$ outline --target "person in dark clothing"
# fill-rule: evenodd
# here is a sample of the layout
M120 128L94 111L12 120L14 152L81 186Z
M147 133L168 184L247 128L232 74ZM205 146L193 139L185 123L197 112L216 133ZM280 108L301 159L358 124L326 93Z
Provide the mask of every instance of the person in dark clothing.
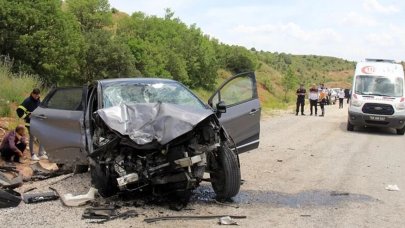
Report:
M33 147L35 138L30 131L30 116L33 111L40 105L40 90L36 88L34 88L29 97L25 99L21 105L17 108L17 114L19 117L24 119L26 128L28 129L29 137L29 148L31 155L31 160L37 161L41 159L48 159L47 155L45 153L44 149L40 144L39 149L39 151L38 156L39 154L40 158L34 153L34 149Z
M12 157L14 162L21 162L21 158L23 158L23 154L26 148L25 129L24 125L20 125L16 127L16 129L6 134L2 141L0 145L0 152L3 160L10 162Z
M305 115L304 113L305 99L306 91L303 85L304 84L301 84L299 89L297 89L296 93L297 97L296 110L296 115L298 115L299 111L300 106L301 108L301 115Z
M326 90L324 86L322 83L319 89L319 100L320 106L322 113L320 116L321 117L325 116L325 106L327 103L327 88Z
M317 104L319 96L318 95L318 89L317 89L315 84L313 84L309 91L310 110L310 114L312 117L313 113L313 108L315 108L315 117L317 114Z

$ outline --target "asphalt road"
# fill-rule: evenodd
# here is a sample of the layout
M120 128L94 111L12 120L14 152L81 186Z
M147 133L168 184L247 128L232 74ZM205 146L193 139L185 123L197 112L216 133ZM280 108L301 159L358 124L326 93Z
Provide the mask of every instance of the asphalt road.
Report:
M172 215L246 215L246 219L236 220L243 227L405 227L405 136L397 136L394 130L384 129L358 129L354 132L346 132L347 109L338 109L338 105L326 107L326 117L299 116L286 112L277 115L263 118L261 130L261 144L259 149L240 155L243 183L239 194L231 205L219 205L213 199L214 194L209 185L203 185L196 192L187 209L179 212L171 211L164 205L146 205L142 207L125 207L120 210L134 209L141 215L125 220L119 219L102 225L92 224L80 218L85 207L75 208L65 208L57 201L31 205L21 204L17 208L0 210L1 227L103 227L216 227L218 220L186 221L165 221L149 224L142 221L145 217ZM53 185L63 193L83 193L89 188L89 174L82 174ZM46 190L51 180L23 185L20 191L35 186L40 190ZM385 186L395 183L401 191L386 191Z

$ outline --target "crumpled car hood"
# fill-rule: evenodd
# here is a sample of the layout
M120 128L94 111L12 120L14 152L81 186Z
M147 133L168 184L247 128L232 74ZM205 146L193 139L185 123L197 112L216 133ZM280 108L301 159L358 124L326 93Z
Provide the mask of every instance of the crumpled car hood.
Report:
M159 103L149 104L151 103L143 103L141 104L125 104L98 110L97 112L107 126L123 135L127 136L137 144L142 145L152 142L154 140L163 145L180 136L190 131L199 123L214 113L209 109L197 109L173 104Z

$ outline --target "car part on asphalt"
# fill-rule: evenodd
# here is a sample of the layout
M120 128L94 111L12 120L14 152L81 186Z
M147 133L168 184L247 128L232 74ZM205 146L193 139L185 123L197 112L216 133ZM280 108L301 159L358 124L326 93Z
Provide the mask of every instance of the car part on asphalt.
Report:
M59 195L53 191L52 192L36 193L32 193L24 194L22 195L23 201L27 204L37 203L42 202L51 201L59 199Z
M219 224L222 225L238 225L238 223L229 216L225 216L220 218L219 219Z
M219 219L225 217L229 217L232 219L245 219L248 217L246 216L242 216L224 215L210 215L208 216L164 216L160 217L148 218L144 219L144 222L151 223L160 221L177 220L202 220Z
M13 190L9 189L0 189L0 208L6 208L17 207L20 203L22 199L21 198L21 194Z
M63 203L64 201L65 206L73 207L82 206L94 200L97 193L97 189L91 187L88 192L87 194L73 196L71 193L66 194L62 196L61 196Z
M100 221L93 221L89 223L103 224L106 222L121 218L121 219L125 220L129 218L137 217L138 213L134 210L130 210L123 212L118 212L116 208L114 207L95 207L91 208L86 208L82 216L82 219L96 219Z
M385 187L386 190L391 191L400 191L399 187L396 185L387 185L389 186Z
M12 166L8 165L2 165L4 166L0 166L0 171L7 172L15 172L17 173L18 171L15 165L10 165Z
M23 185L23 180L21 175L20 174L17 176L13 178L10 178L6 176L3 172L0 172L0 187L5 188L12 189L17 188Z
M105 219L103 220L109 219L114 216L117 216L118 214L115 207L97 207L95 208L86 208L82 216L82 219Z

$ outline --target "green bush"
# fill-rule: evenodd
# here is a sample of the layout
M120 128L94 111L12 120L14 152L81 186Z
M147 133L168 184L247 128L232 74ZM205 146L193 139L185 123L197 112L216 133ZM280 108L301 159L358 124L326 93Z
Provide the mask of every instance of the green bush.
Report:
M11 73L12 62L7 60L7 58L2 58L0 61L0 116L11 116L12 112L10 105L13 104L17 104L21 103L26 96L32 91L32 89L40 86L40 82L36 76L31 75L22 73L18 74Z

